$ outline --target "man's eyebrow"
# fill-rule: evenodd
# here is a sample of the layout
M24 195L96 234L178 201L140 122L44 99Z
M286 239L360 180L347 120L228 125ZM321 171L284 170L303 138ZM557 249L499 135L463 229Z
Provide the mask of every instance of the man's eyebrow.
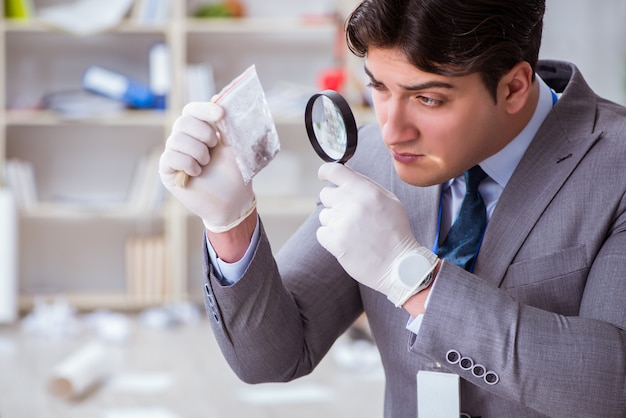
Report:
M433 88L453 89L456 87L449 83L442 81L434 80L426 81L426 82L415 85L401 86L403 90L410 91L418 91ZM364 71L370 78L374 83L379 83L368 68L364 65Z
M364 65L364 72L369 76L372 81L376 81L375 77L373 75L369 69L368 70L367 65Z

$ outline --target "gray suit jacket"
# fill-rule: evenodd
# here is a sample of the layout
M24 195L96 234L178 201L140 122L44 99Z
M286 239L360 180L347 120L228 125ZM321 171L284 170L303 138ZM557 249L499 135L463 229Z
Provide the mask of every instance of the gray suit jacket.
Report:
M595 96L575 66L560 62L542 62L539 72L548 85L564 93L543 124L503 192L491 219L472 275L448 262L441 267L418 337L405 329L409 315L389 302L386 297L352 280L314 238L319 223L315 212L274 258L264 232L245 276L233 286L221 286L207 260L206 305L217 340L230 366L246 382L288 381L311 372L334 342L364 310L367 315L386 370L385 417L416 417L416 373L433 362L461 376L462 411L484 418L528 417L626 417L626 285L626 109ZM406 206L416 240L429 248L435 240L440 187L420 188L403 183L395 173L377 125L361 128L358 150L350 165L395 193ZM493 385L446 359L450 349L493 372L499 379Z

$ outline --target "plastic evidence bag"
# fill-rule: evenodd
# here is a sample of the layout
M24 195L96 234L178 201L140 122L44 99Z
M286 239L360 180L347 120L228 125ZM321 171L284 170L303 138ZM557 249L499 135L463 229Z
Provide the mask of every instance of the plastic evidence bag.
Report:
M276 128L268 106L262 86L256 72L256 66L252 65L225 87L221 91L213 101L218 104L225 110L225 117L216 124L224 144L232 147L245 184L249 183L253 177L275 157L280 148L280 144Z

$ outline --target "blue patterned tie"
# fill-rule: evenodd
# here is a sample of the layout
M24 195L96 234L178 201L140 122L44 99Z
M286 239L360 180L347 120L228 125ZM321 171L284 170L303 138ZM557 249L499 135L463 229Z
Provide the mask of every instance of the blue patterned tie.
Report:
M466 184L466 192L457 218L451 227L444 241L439 247L437 253L439 257L444 258L458 265L466 270L471 270L473 262L482 238L487 222L485 204L478 190L479 183L486 178L487 174L477 165L464 173Z

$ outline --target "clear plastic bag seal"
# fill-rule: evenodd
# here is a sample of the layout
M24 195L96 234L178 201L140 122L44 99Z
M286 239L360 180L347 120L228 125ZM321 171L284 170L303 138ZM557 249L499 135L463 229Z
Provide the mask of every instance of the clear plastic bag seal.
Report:
M249 183L256 174L268 164L276 155L280 149L280 144L275 124L270 112L261 83L257 75L255 65L252 65L223 89L213 101L218 104L225 110L225 117L217 123L217 127L220 131L222 140L224 144L232 147L245 184Z

